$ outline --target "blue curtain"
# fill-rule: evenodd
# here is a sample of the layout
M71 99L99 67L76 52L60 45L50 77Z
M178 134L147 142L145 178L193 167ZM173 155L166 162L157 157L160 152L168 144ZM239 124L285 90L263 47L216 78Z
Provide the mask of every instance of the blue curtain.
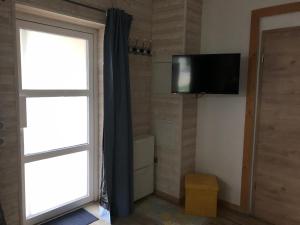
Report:
M5 222L4 214L0 203L0 225L6 225L6 220Z
M129 66L128 51L128 40L132 17L121 10L117 9L109 9L107 12L107 18L104 39L104 120L103 143L103 172L101 180L100 203L103 207L110 211L111 218L121 217L129 215L133 210L133 147L131 109L130 92Z

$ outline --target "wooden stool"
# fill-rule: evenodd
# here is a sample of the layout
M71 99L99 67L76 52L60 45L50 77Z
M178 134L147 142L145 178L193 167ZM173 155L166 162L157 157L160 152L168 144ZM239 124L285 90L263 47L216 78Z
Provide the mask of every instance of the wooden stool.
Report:
M200 216L211 217L216 217L217 213L217 197L219 189L217 178L214 176L202 174L190 174L185 176L185 212L188 214Z

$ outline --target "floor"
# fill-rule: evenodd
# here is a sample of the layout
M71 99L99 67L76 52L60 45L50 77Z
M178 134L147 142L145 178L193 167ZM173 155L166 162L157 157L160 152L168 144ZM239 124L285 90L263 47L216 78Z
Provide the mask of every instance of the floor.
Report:
M202 217L198 217L186 215L181 207L172 204L168 202L154 196L151 196L147 198L136 203L135 212L130 217L119 219L112 224L115 225L269 225L269 224L259 221L251 217L243 215L239 213L228 210L219 210L217 218L211 219ZM85 208L97 217L99 211L98 206L94 205L90 205ZM110 224L99 220L91 225L108 225Z

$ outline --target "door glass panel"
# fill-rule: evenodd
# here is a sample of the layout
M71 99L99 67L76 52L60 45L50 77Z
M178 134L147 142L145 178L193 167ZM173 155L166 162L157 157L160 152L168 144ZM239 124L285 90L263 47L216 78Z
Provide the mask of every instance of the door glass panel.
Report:
M88 65L88 59L87 55L88 51L88 41L84 39L53 34L42 32L23 29L20 29L21 58L22 88L23 89L87 89Z
M62 22L62 27L50 24L46 25L39 21L31 22L25 20L17 20L18 60L20 109L21 146L22 178L22 191L25 202L23 215L27 224L37 224L83 205L93 200L94 169L93 158L94 146L92 140L94 127L92 114L94 110L93 101L93 85L89 85L89 81L93 79L93 47L94 36L81 30L79 26L73 30L69 26L65 29Z
M88 97L41 97L37 98L33 97L26 99L27 127L23 129L24 135L24 154L26 155L66 147L88 143Z
M26 211L26 217L28 218L59 207L63 205L88 196L88 152L86 151L80 152L57 157L46 159L25 164L25 189Z

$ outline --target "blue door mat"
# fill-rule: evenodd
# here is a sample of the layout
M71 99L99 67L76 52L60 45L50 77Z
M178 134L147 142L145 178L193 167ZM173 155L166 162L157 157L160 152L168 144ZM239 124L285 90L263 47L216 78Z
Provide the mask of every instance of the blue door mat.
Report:
M45 223L42 224L44 225L88 225L98 220L99 219L85 210L84 209L80 209L75 211L58 218Z

